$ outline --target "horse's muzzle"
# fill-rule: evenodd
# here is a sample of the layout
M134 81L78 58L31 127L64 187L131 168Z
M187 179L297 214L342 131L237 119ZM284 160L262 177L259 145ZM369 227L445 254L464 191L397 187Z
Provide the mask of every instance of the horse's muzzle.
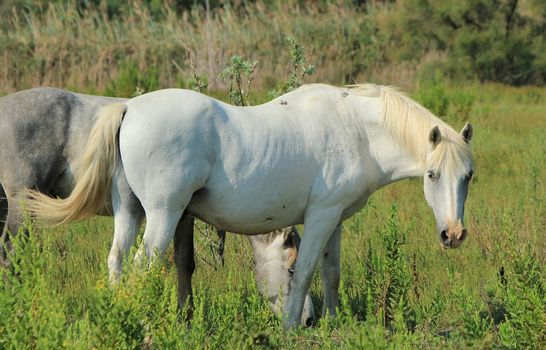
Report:
M456 225L451 226L446 230L442 230L440 234L440 238L441 244L443 248L456 248L460 246L467 236L468 232L467 232L466 228L464 228L460 222Z

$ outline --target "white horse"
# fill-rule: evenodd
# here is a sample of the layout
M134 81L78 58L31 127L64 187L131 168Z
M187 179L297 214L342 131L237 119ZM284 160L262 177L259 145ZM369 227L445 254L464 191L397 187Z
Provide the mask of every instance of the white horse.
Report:
M10 267L11 238L16 235L23 220L23 211L21 197L26 189L35 189L54 197L67 197L73 189L73 172L78 166L78 162L97 117L97 110L111 103L124 103L126 99L78 94L69 91L44 87L17 92L0 98L0 233L0 265ZM281 300L286 300L299 245L299 234L293 226L262 235L247 236L253 248L256 282L261 293L267 298L273 311L279 314ZM174 259L178 277L179 305L181 309L189 302L188 314L191 314L192 297L191 280L195 267L192 218L177 226L174 238ZM144 210L126 182L123 171L116 171L117 195L123 196L126 210L130 210L133 216L144 217ZM110 280L116 282L121 271L119 251L128 251L134 240L114 241L109 262ZM315 318L311 297L307 295L302 320L303 325L314 324ZM108 196L104 207L97 207L96 215L111 215L111 204Z
M362 208L371 194L382 186L406 178L424 176L424 191L427 202L432 207L441 244L448 248L458 247L468 234L463 224L464 205L473 168L473 159L469 144L473 128L467 123L460 134L412 100L390 87L371 85L340 88L323 85L308 85L259 106L235 107L193 91L174 89L155 91L106 108L96 123L76 177L76 187L69 198L56 200L35 192L29 193L27 206L34 216L53 224L85 218L93 214L112 188L115 223L114 243L135 236L135 217L124 206L124 198L117 195L114 171L123 167L129 185L142 204L147 220L143 241L146 256L162 255L172 239L178 222L186 216L193 216L227 231L251 235L301 223L306 225L283 318L285 327L297 326L316 264L320 261L324 296L323 311L335 312L338 300L340 238L340 223ZM120 253L111 255L112 259L124 256Z

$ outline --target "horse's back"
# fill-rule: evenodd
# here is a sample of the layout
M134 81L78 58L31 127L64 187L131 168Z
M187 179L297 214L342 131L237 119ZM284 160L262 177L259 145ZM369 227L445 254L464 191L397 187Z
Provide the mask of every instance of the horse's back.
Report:
M23 187L35 187L48 193L57 179L62 177L68 163L75 158L85 143L88 131L94 123L93 115L98 107L97 103L87 101L77 94L63 90L54 88L42 87L17 92L0 98L0 162L2 166L0 170L0 180L6 188L12 188L16 191Z
M129 183L145 207L164 204L166 198L176 197L178 192L187 197L188 190L192 196L188 209L191 214L217 226L231 231L245 233L259 233L301 222L313 187L322 172L316 149L309 145L321 143L320 138L309 127L309 120L320 120L316 115L298 107L302 103L288 96L288 104L275 101L260 106L244 108L232 106L193 91L170 89L155 92L141 96L127 102L127 113L120 129L120 148L123 164Z

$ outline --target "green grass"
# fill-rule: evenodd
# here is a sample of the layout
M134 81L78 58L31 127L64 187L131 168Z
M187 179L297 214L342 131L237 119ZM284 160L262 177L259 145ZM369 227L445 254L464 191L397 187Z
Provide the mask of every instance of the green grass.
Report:
M251 249L244 237L228 235L225 267L214 267L205 238L197 233L197 270L194 280L196 307L194 317L188 326L176 311L176 283L171 250L164 264L143 272L129 270L117 288L108 286L106 261L112 234L112 219L100 218L51 230L32 228L29 240L17 239L15 272L6 272L0 283L0 348L13 349L36 348L110 348L123 349L146 348L327 348L522 348L537 349L546 347L546 220L544 180L546 176L546 119L546 90L537 88L514 88L490 84L486 85L444 86L443 90L451 104L457 104L456 94L472 95L469 117L474 126L475 173L466 207L466 222L470 236L460 249L446 252L440 249L432 214L423 197L421 179L405 181L384 188L373 195L367 206L343 225L341 305L336 317L322 318L315 327L285 333L258 293L252 275ZM320 282L316 275L311 290L317 312L321 306ZM456 128L463 127L463 121L446 112L448 121ZM414 94L420 98L425 91Z

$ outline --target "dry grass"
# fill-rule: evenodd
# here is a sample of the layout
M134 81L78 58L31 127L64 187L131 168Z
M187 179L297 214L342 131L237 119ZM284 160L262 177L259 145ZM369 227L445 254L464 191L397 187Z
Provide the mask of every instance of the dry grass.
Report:
M384 69L370 23L373 14L360 12L348 1L334 1L328 6L319 8L314 2L300 7L297 1L288 1L277 5L273 11L259 2L249 5L243 10L236 11L226 7L207 14L202 8L179 14L165 7L165 19L158 20L136 2L121 20L108 20L106 8L79 15L74 4L50 5L39 15L32 13L23 17L13 16L7 33L0 38L0 91L8 92L41 85L55 86L99 93L104 91L108 83L119 74L120 66L125 63L134 65L143 73L156 69L160 87L183 86L192 73L189 57L192 56L198 74L209 77L209 89L214 90L222 89L221 82L215 77L232 55L239 54L251 61L259 61L254 84L257 89L269 88L286 75L289 53L284 39L292 34L311 52L313 63L320 67L313 80L338 84L374 80L375 76L401 86L407 86L414 71L409 67Z

